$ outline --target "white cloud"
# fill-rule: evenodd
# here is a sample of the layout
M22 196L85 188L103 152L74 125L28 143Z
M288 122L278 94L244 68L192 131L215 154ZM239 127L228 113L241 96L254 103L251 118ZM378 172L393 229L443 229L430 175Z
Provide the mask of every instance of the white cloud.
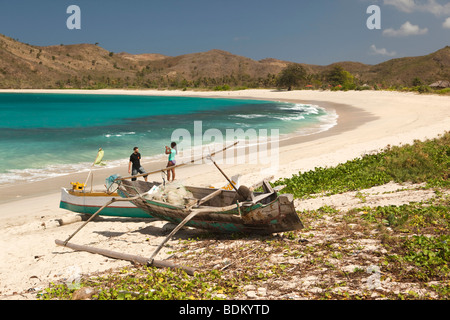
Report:
M395 7L399 10L403 12L409 13L416 12L426 12L434 14L435 16L439 16L445 14L450 14L450 3L442 4L435 0L384 0L384 5L391 5Z
M443 27L447 29L450 29L450 17L448 18L447 18L443 24Z
M397 53L395 51L391 52L388 52L387 49L384 48L380 49L376 48L376 46L375 45L371 45L370 50L371 48L371 54L378 55L386 56L390 56L391 57L396 55Z
M383 31L383 35L395 37L401 37L415 35L423 35L428 33L428 29L426 28L422 29L417 25L413 25L408 21L402 25L399 30L397 30L390 28Z
M404 12L408 12L409 13L413 11L416 6L415 1L413 0L384 0L384 4L387 5L391 5L395 7L399 10Z

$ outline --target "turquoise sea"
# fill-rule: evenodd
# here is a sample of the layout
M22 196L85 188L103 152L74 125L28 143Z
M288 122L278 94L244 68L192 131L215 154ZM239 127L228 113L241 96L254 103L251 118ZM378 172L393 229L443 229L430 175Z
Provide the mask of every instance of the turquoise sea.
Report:
M99 146L105 150L104 159L108 167L127 166L129 157L134 146L138 146L144 159L161 156L164 152L164 146L170 145L172 133L177 129L185 129L194 134L194 121L201 121L203 132L209 129L218 129L225 134L227 129L269 129L279 129L280 135L293 133L308 134L328 129L336 123L336 114L329 114L319 106L269 101L208 98L123 95L80 94L64 93L56 94L12 93L0 93L0 185L23 181L34 181L75 172L88 171L96 156Z

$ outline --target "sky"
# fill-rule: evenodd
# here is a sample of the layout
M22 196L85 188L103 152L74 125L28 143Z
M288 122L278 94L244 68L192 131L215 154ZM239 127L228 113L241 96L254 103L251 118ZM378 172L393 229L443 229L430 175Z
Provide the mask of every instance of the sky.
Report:
M0 33L25 43L40 46L85 43L95 43L111 52L146 53L156 53L172 56L218 49L255 59L274 58L293 62L322 65L343 61L356 61L368 64L375 64L394 58L427 55L450 44L450 0L444 0L220 0L27 0L0 0ZM67 20L73 21L73 11L67 12L67 8L74 4L80 8L79 29L68 29ZM367 11L370 6L377 6L380 11ZM378 23L379 28L368 27L368 19L372 27Z

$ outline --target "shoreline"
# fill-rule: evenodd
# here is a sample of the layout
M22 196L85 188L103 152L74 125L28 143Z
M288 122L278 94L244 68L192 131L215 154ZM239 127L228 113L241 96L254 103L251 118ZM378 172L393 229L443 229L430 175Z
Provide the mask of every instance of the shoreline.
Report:
M41 179L32 182L20 181L0 186L0 205L9 202L47 195L54 193L59 193L59 189L54 186L66 187L70 187L69 182L85 182L87 176L90 168L86 166L86 170L82 172L74 172ZM336 134L343 130L341 122L347 123L350 121L345 121L356 109L347 105L335 104L329 102L317 101L303 102L296 99L277 99L245 97L237 97L233 96L231 99L277 101L292 103L300 103L316 105L328 112L335 112L340 120L330 128L310 134L299 134L295 132L287 134L280 135L279 146L280 148ZM113 160L115 162L123 161L123 165L105 168L99 167L93 168L94 176L94 184L95 188L101 188L106 178L113 174L118 174L122 176L128 176L126 169L128 165L127 159ZM155 171L166 166L166 160L158 160L165 158L165 155L161 154L143 158L142 164L146 168L147 172ZM52 90L40 90L32 89L31 91L25 90L0 90L0 93L58 93L63 94L67 93L86 94L93 93L89 90L77 90L76 92ZM131 92L131 94L138 95L158 95L160 91L153 91L147 91ZM188 97L213 98L230 98L220 95L208 97L191 92L195 94ZM123 90L111 92L109 89L108 92L94 92L97 94L115 94L119 95L123 94ZM159 174L153 174L153 178L160 179ZM361 121L366 121L360 117ZM152 157L152 161L147 159ZM91 181L87 181L89 186Z

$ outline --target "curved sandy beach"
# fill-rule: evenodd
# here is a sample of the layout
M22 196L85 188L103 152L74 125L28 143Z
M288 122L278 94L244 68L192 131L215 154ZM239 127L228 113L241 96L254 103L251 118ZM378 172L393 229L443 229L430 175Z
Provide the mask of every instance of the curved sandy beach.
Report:
M316 104L328 109L335 110L339 117L337 125L328 131L304 137L295 137L279 142L278 166L271 168L266 165L245 165L239 164L225 165L221 168L230 175L241 173L243 184L250 185L271 174L276 179L286 177L321 166L333 166L362 155L380 150L389 145L409 144L416 140L434 138L450 129L450 96L442 96L380 91L343 92L250 90L227 92L157 91L104 90L93 91L79 91L77 92L96 94L133 94L241 98L291 101ZM68 185L70 181L83 180L86 174L49 179L38 183L32 183L0 188L0 299L34 299L33 291L45 286L52 281L57 281L78 273L90 273L128 265L129 263L59 247L54 244L55 239L64 239L78 228L80 222L60 226L56 219L68 219L76 215L59 208L60 187ZM164 237L160 229L165 223L159 221L115 219L111 218L90 223L74 238L73 243L90 245L138 255L148 256ZM205 164L177 169L177 178L186 184L197 185L223 184L224 179L214 166ZM127 162L122 167L115 169L100 169L95 171L95 184L102 185L105 177L115 173L126 175ZM158 168L160 164L143 164L147 169ZM61 92L46 90L26 90L26 92ZM168 255L163 252L159 254L160 259ZM158 173L153 179L161 179Z

